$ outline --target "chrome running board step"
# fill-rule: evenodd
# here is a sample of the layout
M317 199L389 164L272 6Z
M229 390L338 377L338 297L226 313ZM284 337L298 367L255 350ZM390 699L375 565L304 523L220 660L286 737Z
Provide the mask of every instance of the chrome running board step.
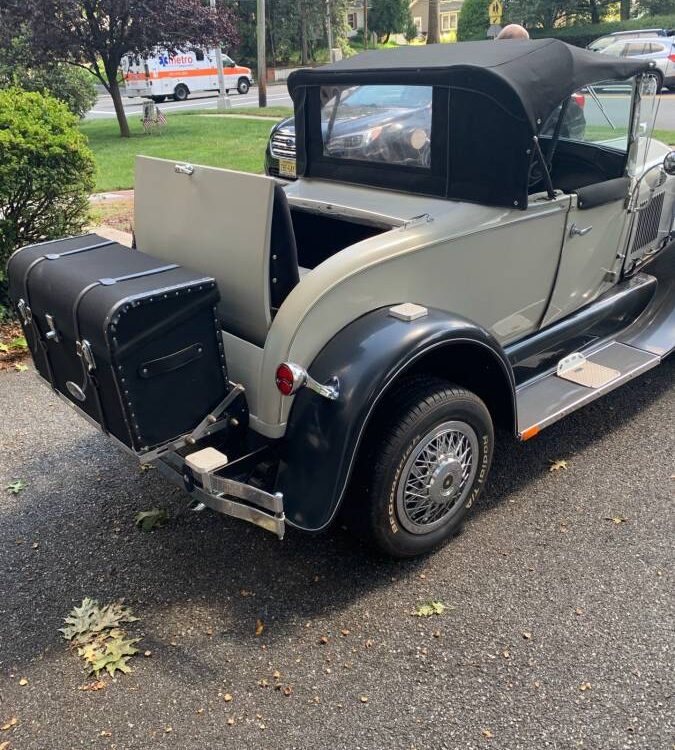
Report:
M579 408L602 396L659 364L662 359L659 355L615 341L588 352L578 353L560 362L559 368L531 382L523 384L516 392L519 437L524 440L534 437L538 432Z

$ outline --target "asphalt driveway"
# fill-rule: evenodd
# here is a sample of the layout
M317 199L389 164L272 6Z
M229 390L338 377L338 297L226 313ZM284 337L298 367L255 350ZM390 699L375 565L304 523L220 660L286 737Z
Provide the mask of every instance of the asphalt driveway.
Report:
M529 748L673 748L674 600L673 596L675 360L522 444L506 441L498 448L490 486L463 534L442 550L415 563L394 563L372 556L340 530L313 538L290 532L282 544L263 531L209 512L186 514L148 535L133 527L134 512L160 505L177 514L184 497L152 471L143 471L47 392L31 373L0 373L0 746L3 750L275 748L329 749ZM77 689L88 682L81 665L57 632L70 608L87 595L106 602L123 597L141 619L130 628L151 655L134 657L133 671L95 692ZM424 619L409 614L419 601L440 600L449 608L441 615ZM5 485L21 478L27 487L16 496L6 492ZM567 460L567 469L548 471L555 459ZM254 633L259 618L266 624L261 636Z

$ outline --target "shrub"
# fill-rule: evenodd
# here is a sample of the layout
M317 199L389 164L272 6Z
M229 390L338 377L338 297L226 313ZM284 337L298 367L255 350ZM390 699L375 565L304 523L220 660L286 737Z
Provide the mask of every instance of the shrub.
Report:
M7 304L5 269L9 255L19 246L81 232L86 222L88 211L88 196L94 185L94 160L84 137L77 128L77 121L65 105L52 97L15 88L0 90L0 305Z
M645 28L675 28L675 15L667 15L665 16L652 16L639 19L631 19L627 21L607 22L596 24L580 24L564 27L549 29L530 29L531 38L558 38L574 46L585 47L600 36L618 31Z
M97 94L94 76L85 70L63 63L50 65L42 67L26 67L20 64L14 64L11 59L3 60L0 53L0 88L8 88L19 87L27 91L33 91L45 94L49 94L64 102L71 112L82 119L96 102Z

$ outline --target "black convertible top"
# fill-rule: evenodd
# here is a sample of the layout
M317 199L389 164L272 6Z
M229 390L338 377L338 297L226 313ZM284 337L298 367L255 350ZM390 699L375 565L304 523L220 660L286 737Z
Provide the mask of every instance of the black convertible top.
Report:
M516 94L534 130L544 121L561 101L585 85L607 80L627 79L654 66L654 62L629 58L618 58L571 46L556 39L464 42L452 44L413 45L381 50L373 50L318 68L296 70L289 76L288 87L292 97L299 87L317 85L367 83L371 77L381 83L386 81L443 86L480 85L480 79L487 78ZM505 90L503 99L510 98Z
M288 78L288 87L294 101L298 175L335 180L500 206L527 208L532 161L544 159L538 140L545 121L573 94L595 83L624 81L654 68L651 61L614 57L573 47L555 39L465 42L452 44L414 45L368 52L320 68L295 70ZM345 86L388 85L422 85L433 89L429 168L420 168L398 164L332 157L323 150L322 104ZM584 148L596 150L601 147L590 144Z

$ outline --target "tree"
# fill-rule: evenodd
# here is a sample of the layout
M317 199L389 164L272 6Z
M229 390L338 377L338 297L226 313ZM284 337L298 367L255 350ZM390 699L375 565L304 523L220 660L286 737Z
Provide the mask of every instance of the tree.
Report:
M88 218L88 198L94 184L95 165L84 136L78 131L76 117L68 111L66 105L49 96L14 88L0 91L0 208L0 308L6 299L5 265L9 256L19 246L81 232Z
M649 16L658 15L668 15L675 14L675 0L638 0L638 4L639 10ZM624 0L621 4L623 11L623 5L626 0ZM621 19L625 20L622 14Z
M89 69L101 82L112 98L122 137L129 137L130 133L123 107L118 74L122 58L128 54L142 55L157 47L173 51L191 45L232 44L237 36L231 10L222 7L212 11L199 0L3 0L3 10L0 14L0 21L17 32L23 30L36 62L61 61Z
M372 0L369 10L369 24L372 31L376 33L379 37L384 37L385 43L389 41L390 34L404 33L411 18L408 0Z
M440 25L439 21L440 11L440 0L429 0L429 6L428 27L426 43L428 44L435 43L440 43Z
M477 40L485 40L490 23L488 13L488 3L483 0L465 0L459 14L457 36L458 41Z
M97 98L97 94L93 76L88 72L70 65L57 63L41 66L34 66L24 39L14 38L6 45L0 45L0 89L19 87L27 91L35 91L51 95L65 103L73 114L81 118L90 110Z

